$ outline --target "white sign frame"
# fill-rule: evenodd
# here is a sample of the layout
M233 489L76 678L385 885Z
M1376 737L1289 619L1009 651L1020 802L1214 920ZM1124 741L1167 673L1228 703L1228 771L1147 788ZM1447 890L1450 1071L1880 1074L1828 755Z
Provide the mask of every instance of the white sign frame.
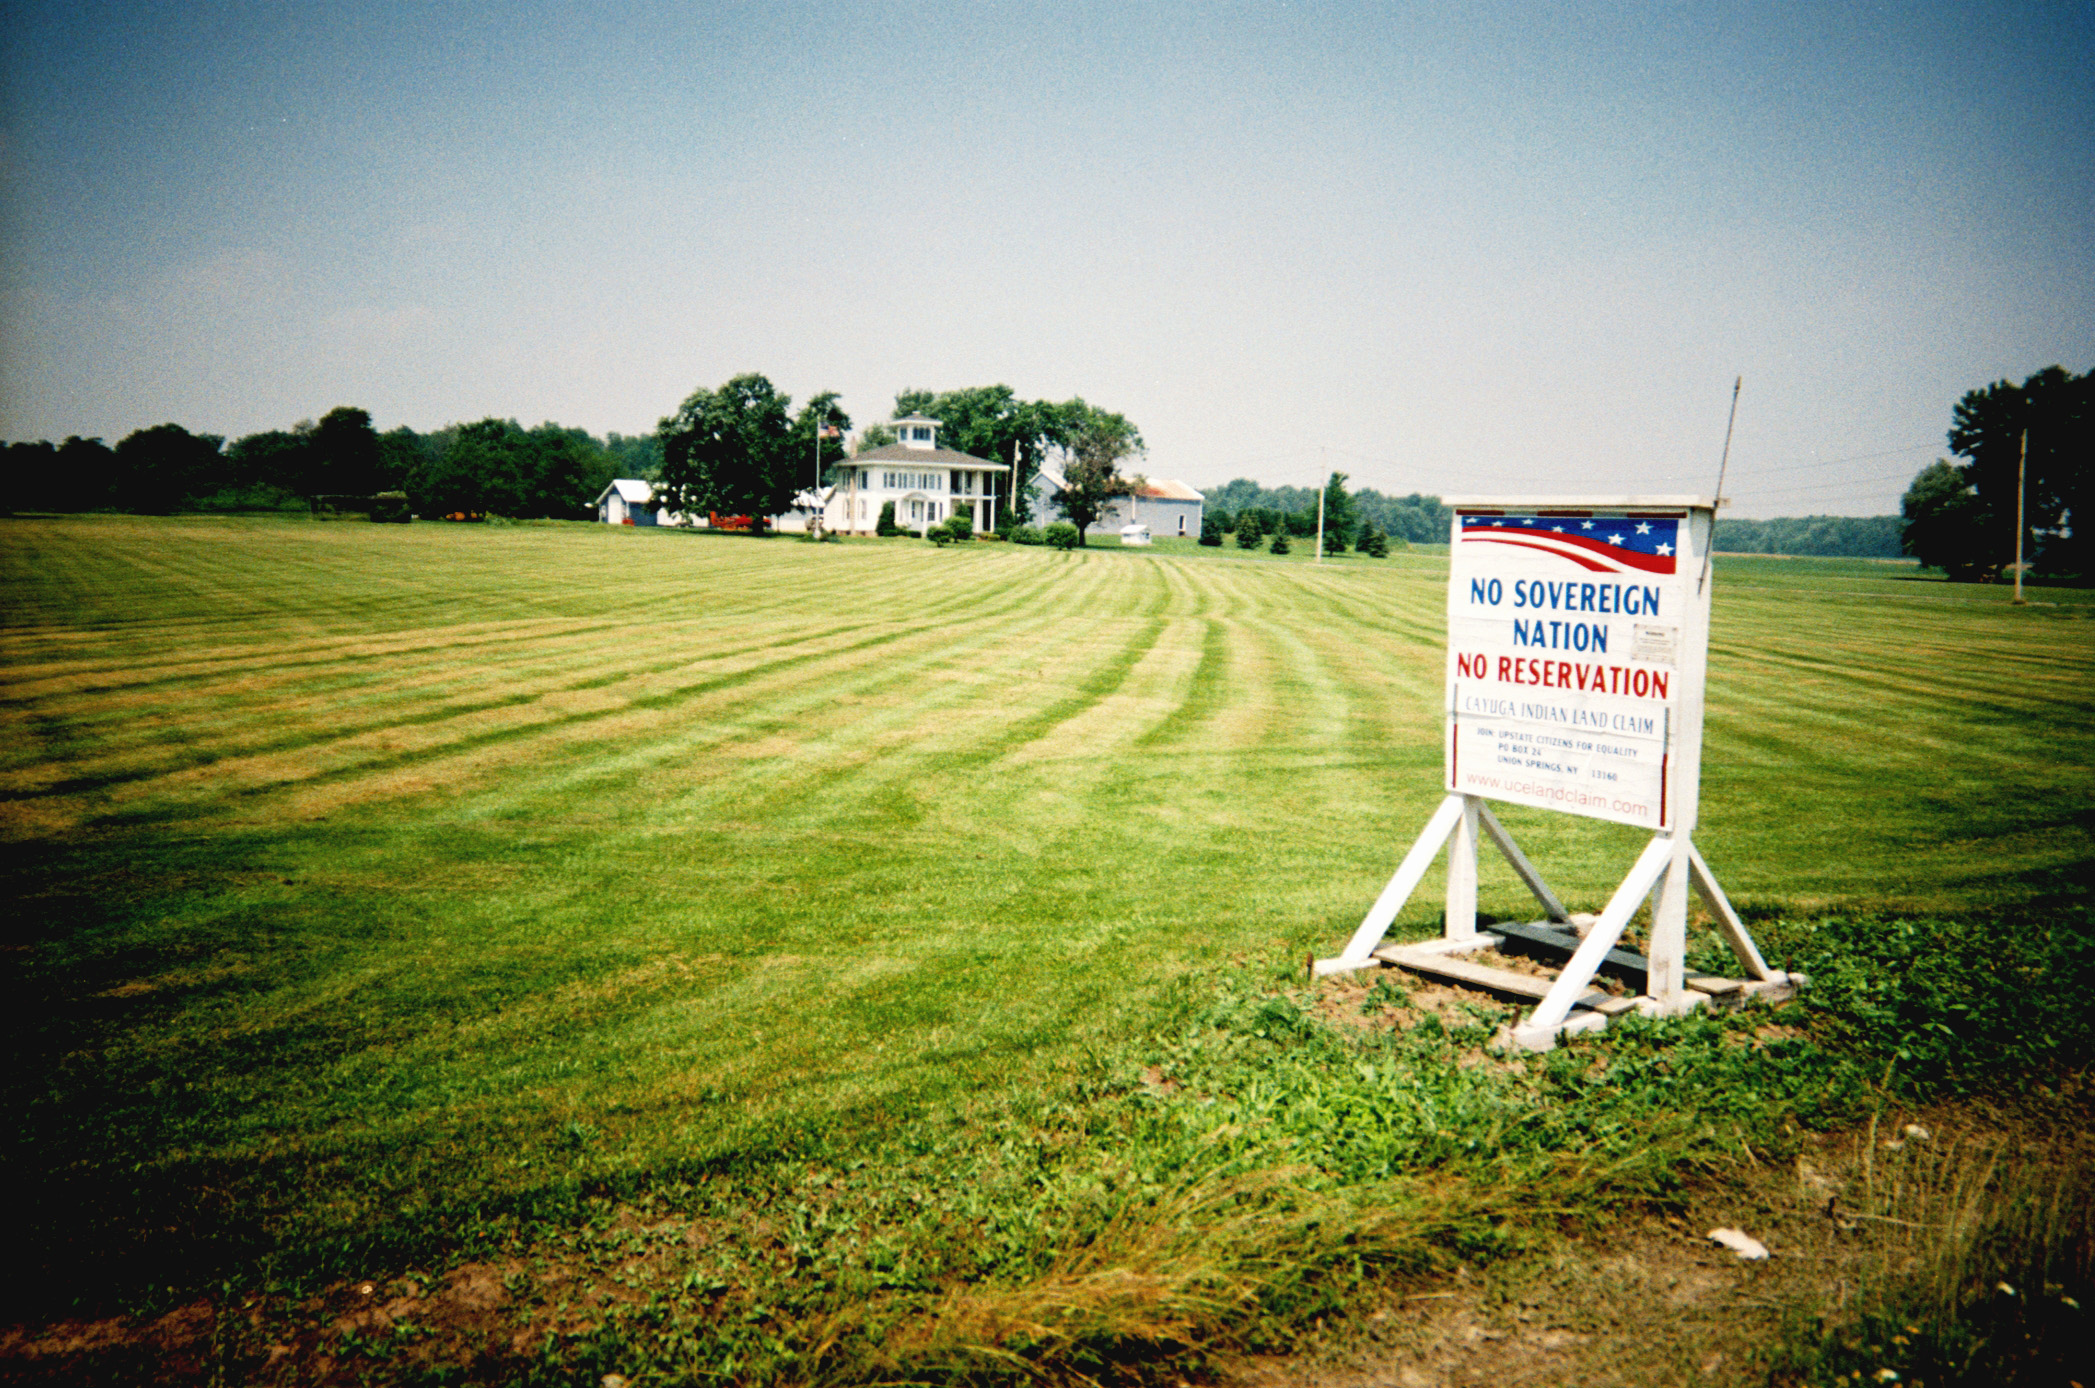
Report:
M1716 502L1693 495L1451 497L1443 801L1341 954L1312 964L1316 975L1432 958L1439 972L1501 988L1521 975L1456 963L1447 957L1505 942L1476 926L1477 841L1488 836L1544 908L1548 927L1571 925L1567 909L1485 804L1492 799L1648 827L1654 836L1512 1039L1530 1049L1548 1049L1560 1033L1603 1027L1613 999L1588 987L1640 905L1653 900L1645 992L1633 1005L1649 1015L1679 1015L1708 999L1690 986L1684 959L1688 892L1702 895L1748 978L1742 991L1789 990L1792 980L1768 966L1690 838L1697 822L1710 603L1709 556ZM1383 937L1445 843L1449 850L1444 938L1423 945L1384 947Z

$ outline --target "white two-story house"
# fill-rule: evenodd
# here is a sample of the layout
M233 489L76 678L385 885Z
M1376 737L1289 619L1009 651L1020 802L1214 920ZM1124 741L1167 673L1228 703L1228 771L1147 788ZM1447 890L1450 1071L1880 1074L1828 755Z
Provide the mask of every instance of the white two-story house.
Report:
M895 523L905 529L919 533L957 513L971 512L976 533L993 530L1008 496L1009 465L937 447L936 437L941 421L913 414L892 422L900 441L856 454L825 498L823 527L837 533L872 534L884 505L893 502Z

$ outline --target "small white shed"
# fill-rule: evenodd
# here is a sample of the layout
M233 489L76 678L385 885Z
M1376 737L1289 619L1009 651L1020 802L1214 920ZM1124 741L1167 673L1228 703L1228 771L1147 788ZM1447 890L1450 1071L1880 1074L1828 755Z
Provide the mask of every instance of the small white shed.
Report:
M1151 533L1147 524L1131 523L1121 527L1119 531L1120 543L1124 546L1149 546L1152 542Z
M613 479L596 500L598 519L603 523L617 525L652 526L658 523L652 504L652 487L647 481L638 479Z

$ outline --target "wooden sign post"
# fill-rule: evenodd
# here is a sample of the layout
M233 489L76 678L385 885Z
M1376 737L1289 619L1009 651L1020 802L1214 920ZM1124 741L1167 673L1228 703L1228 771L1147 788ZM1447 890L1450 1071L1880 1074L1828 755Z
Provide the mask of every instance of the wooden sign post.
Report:
M1342 953L1313 966L1318 975L1391 963L1537 1001L1512 1038L1530 1049L1549 1049L1560 1033L1598 1029L1624 1011L1676 1016L1711 999L1788 992L1803 980L1769 969L1691 839L1697 816L1710 595L1707 565L1715 502L1685 495L1606 498L1453 498L1445 701L1445 798ZM1597 919L1575 919L1485 804L1490 799L1650 828L1654 835ZM1479 836L1490 839L1542 905L1547 920L1479 932L1475 921ZM1445 928L1440 941L1385 947L1386 932L1444 844L1448 850ZM1702 895L1747 977L1735 980L1693 973L1684 964L1689 890ZM1553 982L1460 957L1510 944L1569 955ZM1653 903L1647 956L1617 949L1625 927L1648 897ZM1620 997L1592 986L1601 971L1642 984L1637 997Z

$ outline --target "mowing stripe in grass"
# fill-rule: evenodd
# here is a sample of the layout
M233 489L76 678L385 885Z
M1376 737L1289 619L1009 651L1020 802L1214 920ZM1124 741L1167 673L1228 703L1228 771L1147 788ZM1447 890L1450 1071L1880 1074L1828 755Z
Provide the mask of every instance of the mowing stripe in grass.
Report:
M1439 795L1444 559L1305 563L1280 558L858 542L830 547L579 527L412 527L120 520L1 525L0 723L14 746L0 767L22 962L13 979L22 1190L64 1190L120 1221L130 1170L170 1199L185 1240L242 1227L318 1244L415 1222L399 1212L441 1190L463 1210L551 1199L582 1175L663 1173L862 1124L867 1143L1065 1082L1100 1048L1153 1022L1174 976L1235 957L1290 964L1346 935ZM1805 581L1732 589L1722 560L1701 843L1736 896L1763 906L1908 899L1989 907L2040 900L2089 861L2091 624L1954 601L1823 602ZM1504 817L1575 905L1606 895L1639 844L1621 827L1510 809ZM1532 909L1511 873L1485 862L1485 911ZM1398 927L1429 930L1438 906L1429 880ZM1883 672L1915 651L1941 671L1917 685Z

